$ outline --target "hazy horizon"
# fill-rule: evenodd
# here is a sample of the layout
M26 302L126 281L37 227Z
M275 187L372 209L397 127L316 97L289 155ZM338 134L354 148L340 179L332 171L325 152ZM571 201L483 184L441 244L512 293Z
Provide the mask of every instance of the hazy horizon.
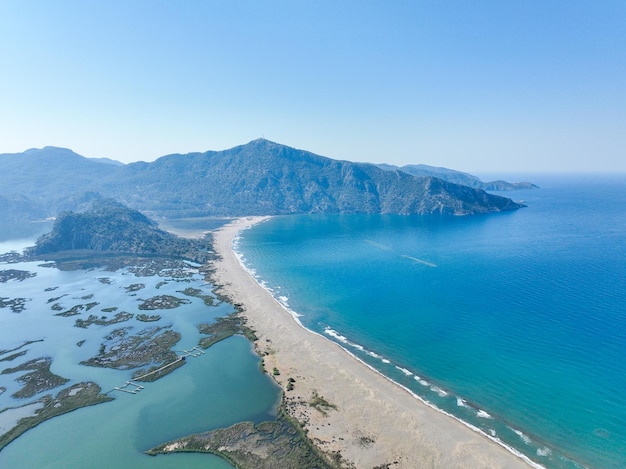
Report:
M260 3L249 0L168 2L152 1L89 3L76 0L22 2L11 0L0 3L0 59L4 72L0 78L0 153L16 153L45 146L65 147L87 157L112 159L124 162L153 160L166 154L222 150L262 138L336 159L401 165L423 163L472 173L569 172L626 172L626 35L622 32L626 17L626 3L611 0L558 3L488 0L477 5L455 0L446 3L417 1L379 2L309 2L276 0Z

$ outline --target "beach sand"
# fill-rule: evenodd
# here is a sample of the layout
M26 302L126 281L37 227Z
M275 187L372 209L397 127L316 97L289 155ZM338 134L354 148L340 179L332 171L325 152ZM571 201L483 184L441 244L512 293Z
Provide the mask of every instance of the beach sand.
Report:
M273 377L284 390L290 377L295 380L294 389L285 393L288 412L302 423L312 441L324 452L340 456L346 467L365 468L385 467L396 468L527 468L531 465L480 433L474 431L455 419L432 408L396 384L371 369L333 342L304 328L264 289L242 267L232 249L232 240L239 231L263 220L261 217L239 219L214 232L215 249L221 258L216 264L215 280L222 292L235 303L241 304L249 325L259 338L256 344L257 352L263 356L266 370L271 374L274 367L281 373ZM334 407L311 407L310 400L315 393Z

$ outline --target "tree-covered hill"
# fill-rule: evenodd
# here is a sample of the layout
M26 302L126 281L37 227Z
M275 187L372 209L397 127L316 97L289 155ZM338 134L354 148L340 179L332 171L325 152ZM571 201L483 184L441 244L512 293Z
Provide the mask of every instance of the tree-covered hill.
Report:
M159 229L156 223L137 211L130 209L111 199L93 201L91 209L81 213L65 212L58 216L51 232L40 237L30 254L35 255L42 255L68 251L83 250L101 252L173 257L199 261L207 260L208 243L197 240L183 239Z
M371 164L361 164L327 158L265 140L261 139L224 151L165 156L152 163L136 163L127 165L124 170L99 182L94 190L123 200L131 207L167 214L238 216L310 213L473 214L515 209L521 206L506 198L488 194L483 191L460 186L429 177L417 178L402 171L385 171Z

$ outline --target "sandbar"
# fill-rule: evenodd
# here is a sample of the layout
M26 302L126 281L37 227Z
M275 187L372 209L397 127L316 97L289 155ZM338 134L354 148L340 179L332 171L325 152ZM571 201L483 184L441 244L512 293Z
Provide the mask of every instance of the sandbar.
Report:
M218 255L214 277L218 291L240 306L249 326L254 330L258 338L255 344L257 351L263 358L265 368L284 390L287 412L301 423L316 446L348 467L365 468L381 467L396 468L515 468L541 467L514 454L491 439L421 401L402 387L374 371L331 340L306 329L263 288L241 265L232 247L233 240L240 231L262 221L268 217L249 217L236 220L214 231L214 249ZM319 396L334 407L311 407L310 402L313 395ZM293 389L287 390L291 380ZM271 373L275 368L279 374Z

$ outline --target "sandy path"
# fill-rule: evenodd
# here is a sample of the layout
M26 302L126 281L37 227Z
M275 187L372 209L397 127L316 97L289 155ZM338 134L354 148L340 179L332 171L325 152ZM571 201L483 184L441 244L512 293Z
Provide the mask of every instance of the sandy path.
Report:
M271 372L275 366L281 374L274 377L285 390L289 378L295 379L294 390L285 392L289 412L304 424L310 438L326 453L338 452L347 467L366 468L382 467L399 468L528 468L528 464L488 438L470 429L454 419L431 408L397 385L372 370L334 343L301 327L288 312L241 267L232 249L232 240L240 230L262 220L262 218L238 219L214 233L215 248L221 259L216 264L216 283L223 285L222 290L233 302L242 304L248 323L258 334L257 351L264 355L265 367ZM325 414L307 404L315 392L337 408L328 408Z

